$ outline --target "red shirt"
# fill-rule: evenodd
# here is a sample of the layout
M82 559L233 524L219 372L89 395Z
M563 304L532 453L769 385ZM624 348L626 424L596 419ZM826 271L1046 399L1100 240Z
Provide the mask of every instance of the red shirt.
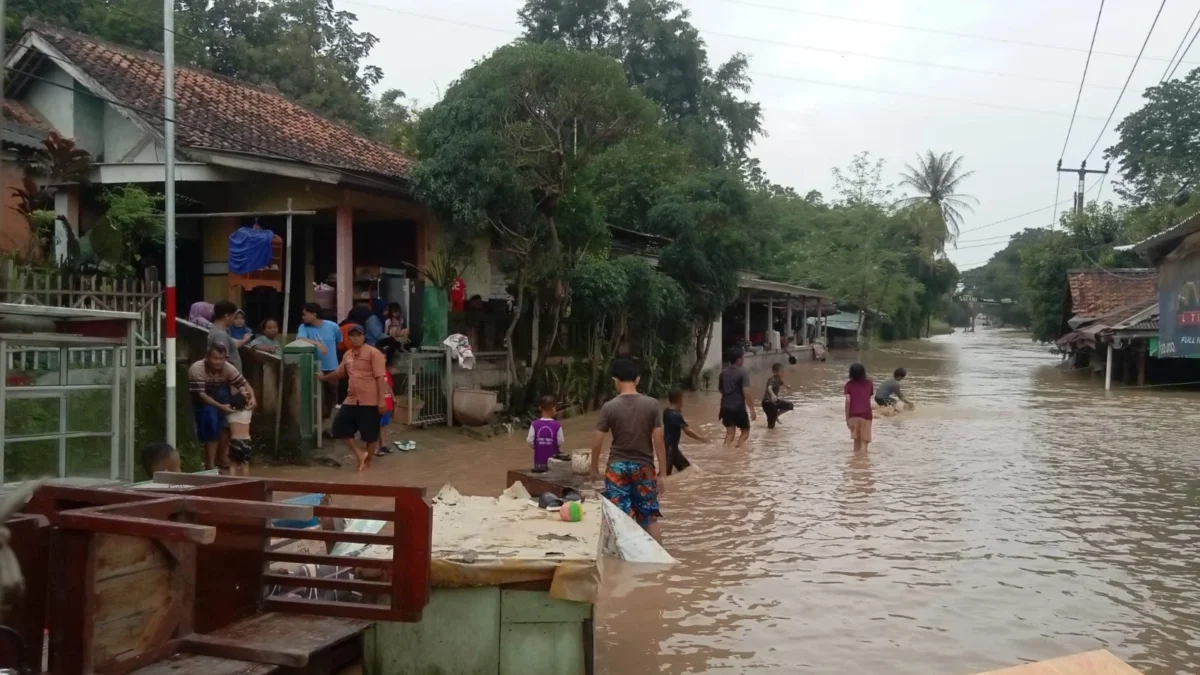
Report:
M873 419L872 397L874 390L873 383L868 379L861 380L849 380L844 387L844 394L849 397L849 416L870 420Z

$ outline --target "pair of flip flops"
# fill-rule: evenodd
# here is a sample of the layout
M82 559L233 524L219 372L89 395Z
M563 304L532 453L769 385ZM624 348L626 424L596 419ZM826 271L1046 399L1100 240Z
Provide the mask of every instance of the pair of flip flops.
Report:
M540 509L547 509L560 508L565 502L583 502L585 497L577 490L570 487L564 488L562 498L551 492L546 492L541 495L538 500L538 505Z
M410 441L397 441L393 442L394 450L385 446L378 448L376 452L376 456L384 456L390 454L395 451L408 452L416 450L417 446L414 441L408 440Z

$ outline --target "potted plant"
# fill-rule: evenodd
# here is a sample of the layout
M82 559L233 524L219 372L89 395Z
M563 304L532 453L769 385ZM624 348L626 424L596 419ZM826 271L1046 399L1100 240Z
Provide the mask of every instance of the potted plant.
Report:
M394 404L393 419L400 423L408 424L410 419L410 409L411 411L411 420L415 421L419 416L424 406L423 400L415 394L410 397L406 396L396 396Z

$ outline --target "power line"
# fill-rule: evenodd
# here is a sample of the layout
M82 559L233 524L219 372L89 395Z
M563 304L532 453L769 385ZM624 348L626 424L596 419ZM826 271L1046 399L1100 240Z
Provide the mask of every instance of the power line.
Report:
M1061 185L1061 172L1056 171L1056 185L1054 209L1054 213L1052 217L1052 220L1049 226L1052 230L1058 221L1058 214L1057 207L1067 200L1059 201ZM1059 163L1061 166L1061 159Z
M860 85L811 79L797 76L782 75L752 71L747 73L753 77L764 77L809 84L892 95L897 96L911 97L957 103L1004 110L1066 117L1067 113L1050 110L1012 106L1002 104L967 100L930 94L892 90ZM1100 118L1080 115L1081 119L1101 120Z
M1104 0L1101 0L1100 3L1085 63L1071 117L1071 119L1060 156L1060 162L1064 155L1068 145L1084 87L1097 34L1104 8Z
M1166 79L1172 78L1178 68L1182 63L1187 54L1196 40L1197 36L1200 36L1200 28L1197 28L1196 32L1192 36L1192 37L1180 58L1180 60L1172 67L1170 72Z
M697 29L703 34L754 43L853 57L971 73L1014 78L1057 84L1066 84L1075 85L1073 81L983 69L860 52L816 46L762 37L734 34L702 28ZM466 27L512 36L520 36L519 32L494 26L490 26L369 3L362 0L340 0L345 4L364 7L395 14ZM1116 85L1088 84L1088 87L1116 90ZM769 74L760 74L765 77L779 77Z
M726 3L835 20L881 26L886 27L962 38L988 41L1062 51L1083 53L1085 50L1079 48L1041 43L1030 41L937 29L895 23L871 19L866 19L767 4L745 0L720 0ZM1125 58L1135 58L1127 54L1096 51L1095 54ZM1160 57L1144 57L1148 60L1168 61Z
M1085 163L1098 145L1109 125L1130 82L1145 49L1152 35L1167 0L1162 1L1144 41L1117 99L1092 147L1088 152L1084 159Z
M1184 43L1188 40L1188 36L1192 31L1197 19L1200 19L1200 9L1198 9L1191 22L1186 30L1168 64L1164 70L1163 75L1160 79L1160 83L1167 80L1170 73L1174 73L1174 68L1172 64L1175 58L1180 55L1180 51L1183 47ZM1184 55L1186 56L1186 51Z
M970 232L988 228L1040 212L1054 208L1064 203L1069 200L1063 200L1047 206L1042 207L1013 216L979 226L959 231L960 235Z
M726 33L700 28L701 32L709 35L768 45L868 59L932 68L936 68L970 73L1015 78L1056 84L1075 85L1073 81L1020 74L925 61L821 47L771 39ZM1090 87L1116 90L1116 85L1091 84Z

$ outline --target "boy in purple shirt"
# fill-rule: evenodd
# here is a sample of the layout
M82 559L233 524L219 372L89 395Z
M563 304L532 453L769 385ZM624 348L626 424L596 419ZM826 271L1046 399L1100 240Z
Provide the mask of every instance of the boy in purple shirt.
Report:
M534 473L547 472L549 459L559 453L561 446L565 443L561 425L554 417L556 413L556 402L553 396L544 396L540 402L541 418L532 421L526 440L534 451Z

